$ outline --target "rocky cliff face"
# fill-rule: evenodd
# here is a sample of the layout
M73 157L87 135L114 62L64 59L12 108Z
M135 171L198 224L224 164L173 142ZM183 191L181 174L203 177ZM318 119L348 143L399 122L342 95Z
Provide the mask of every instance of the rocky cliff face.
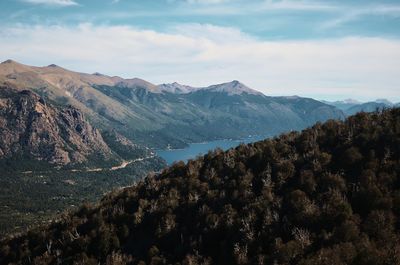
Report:
M91 126L77 109L70 107L59 109L45 102L43 99L33 92L28 90L18 91L8 86L2 86L0 89L0 159L9 158L21 155L37 160L46 161L50 163L59 165L78 164L86 162L90 157L95 156L100 159L107 160L111 159L112 155L112 151L103 140L99 131Z

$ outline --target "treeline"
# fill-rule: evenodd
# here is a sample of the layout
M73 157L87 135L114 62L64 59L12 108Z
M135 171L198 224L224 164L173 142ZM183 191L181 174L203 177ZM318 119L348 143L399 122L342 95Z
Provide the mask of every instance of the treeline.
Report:
M273 139L239 147L227 151L215 150L186 164L178 163L163 171L160 175L148 177L134 186L108 195L96 205L84 205L75 213L64 216L46 228L38 229L3 241L0 245L0 264L226 264L288 264L317 265L364 264L379 265L400 264L400 108L367 114L361 113L344 121L329 121L323 124L318 124L300 133L294 132Z

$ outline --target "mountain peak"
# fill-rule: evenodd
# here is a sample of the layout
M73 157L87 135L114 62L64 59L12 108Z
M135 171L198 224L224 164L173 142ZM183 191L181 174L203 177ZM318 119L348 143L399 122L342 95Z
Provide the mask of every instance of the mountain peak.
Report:
M1 61L1 65L3 65L7 67L18 66L27 66L16 61L11 59L8 59L6 60L2 62Z
M392 102L386 99L379 99L375 100L376 103L380 103L391 106L394 104Z
M31 67L20 63L10 59L7 60L0 63L0 75L4 75L5 76L11 74L25 72L29 72L33 69Z
M234 81L229 82L234 85L237 85L242 84L237 80L232 80Z
M344 98L343 103L348 104L358 104L362 103L357 100L349 98L346 99L345 100Z
M186 94L194 91L198 88L190 87L192 86L183 85L175 81L175 82L168 84L162 84L158 86L159 89L164 92L180 94Z
M231 95L239 95L243 93L251 94L256 95L264 95L260 92L255 90L248 87L239 81L237 80L233 80L233 81L226 83L219 84L210 86L206 88L205 89L216 92L222 92L227 93Z
M13 64L17 63L17 62L10 59L6 59L8 60L2 62L1 64Z

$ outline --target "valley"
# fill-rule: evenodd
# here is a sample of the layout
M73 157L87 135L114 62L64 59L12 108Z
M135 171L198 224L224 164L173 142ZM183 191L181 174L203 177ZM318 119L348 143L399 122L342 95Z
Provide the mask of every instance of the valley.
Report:
M399 237L397 225L400 217L399 201L400 109L392 109L380 112L358 114L343 121L331 120L325 123L319 123L301 132L292 132L225 151L219 150L212 151L185 164L181 162L139 181L134 185L108 193L96 204L85 203L75 211L63 214L49 223L13 237L8 237L0 241L0 264L23 264L32 260L37 264L186 264L191 262L213 264L259 264L266 260L270 264L302 264L306 265L347 264L397 264L400 259L398 248Z
M278 0L99 0L0 0L0 265L400 265L400 1Z
M0 171L1 191L0 202L5 206L0 209L0 234L13 231L22 231L28 227L40 224L64 211L68 211L86 201L95 202L106 192L133 184L153 172L158 172L166 166L182 160L186 162L217 148L225 150L236 147L242 143L250 143L291 131L303 129L313 124L331 119L344 120L346 110L335 104L302 97L270 97L250 88L236 80L206 87L192 87L176 83L156 85L138 78L126 79L98 74L90 74L74 72L55 65L43 67L30 66L8 60L0 64Z
M105 168L63 169L50 167L46 169L42 168L38 170L20 172L16 171L1 172L0 185L0 201L2 206L0 208L0 238L6 233L25 231L28 227L44 224L66 211L71 211L83 203L88 202L95 202L105 194L112 190L127 186L132 185L152 171L159 171L165 166L164 162L158 158L149 156L151 157L139 158L129 161L125 161L118 165Z

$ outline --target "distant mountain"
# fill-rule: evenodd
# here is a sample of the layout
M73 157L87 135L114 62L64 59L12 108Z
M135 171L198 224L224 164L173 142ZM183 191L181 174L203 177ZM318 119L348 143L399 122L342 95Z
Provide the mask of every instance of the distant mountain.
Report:
M329 119L342 119L345 115L336 108L314 100L302 98L281 98L269 97L244 85L238 81L234 81L202 88L195 88L175 83L171 84L155 85L137 78L125 79L118 77L112 77L97 73L91 74L72 72L56 65L41 67L28 66L10 60L0 64L0 82L11 84L22 90L31 89L48 101L61 106L71 105L80 110L91 123L102 131L112 128L120 134L135 142L155 148L163 148L169 145L176 147L181 147L191 142L195 142L226 138L239 138L257 134L262 135L270 135L292 130L305 128L317 121L323 121Z
M390 101L386 99L378 99L374 101L377 103L381 103L389 106L393 106L394 104Z
M158 86L159 90L163 91L164 92L178 94L186 94L199 89L197 88L185 85L182 85L176 82L173 83L169 84L162 84Z
M395 106L397 106L387 99L378 99L374 101L363 103L356 100L350 99L345 99L347 100L331 102L327 101L321 101L323 102L330 105L334 106L340 109L347 115L352 115L358 112L372 112L378 109L389 108Z
M193 87L185 85L182 85L176 82L171 84L163 84L158 86L159 90L170 93L179 94L186 94L194 92L203 91L217 92L226 93L230 95L240 95L244 93L249 94L260 95L264 95L260 92L252 89L248 87L236 80L235 81L204 87Z
M212 92L218 92L225 93L229 95L240 95L244 94L257 95L263 95L262 93L252 89L243 84L236 80L235 80L231 82L214 85L204 88L202 88L202 90L206 90Z
M226 264L245 265L249 264L336 265L374 265L399 264L400 216L400 190L399 179L400 155L399 142L400 108L378 113L362 113L342 121L332 121L314 126L301 132L294 132L226 151L215 150L186 164L178 163L155 176L149 176L135 185L109 194L94 205L85 204L73 213L65 214L50 224L32 229L27 232L6 238L0 242L0 264L200 264Z
M347 109L345 113L348 115L352 115L362 111L363 112L372 112L377 110L381 110L387 108L389 108L393 106L393 104L388 104L384 102L369 102L357 105L356 105L348 109Z
M341 110L345 112L346 111L350 108L357 105L361 104L363 103L356 100L352 99L346 99L342 101L336 101L332 102L328 101L321 101L329 105L335 106L336 107Z

